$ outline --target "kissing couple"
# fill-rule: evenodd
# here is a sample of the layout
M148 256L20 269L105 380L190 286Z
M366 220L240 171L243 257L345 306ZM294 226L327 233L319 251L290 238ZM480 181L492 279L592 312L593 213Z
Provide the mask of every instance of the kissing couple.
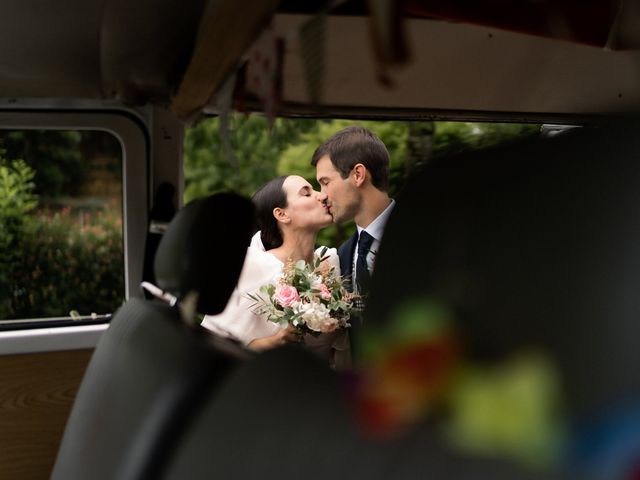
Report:
M360 126L354 125L339 131L320 145L314 153L311 162L315 167L320 191L314 190L311 184L299 175L287 175L276 178L261 186L252 197L256 210L258 231L252 238L238 284L222 314L204 317L202 325L216 334L236 339L250 349L258 351L277 347L289 343L303 343L306 348L323 358L336 370L345 370L351 367L351 348L353 337L360 327L361 318L357 311L363 308L361 301L366 296L375 260L386 222L395 204L388 194L389 172L389 154L384 144L374 133ZM264 310L256 309L255 298L265 291L264 286L274 285L282 279L288 265L301 261L310 266L320 261L324 268L341 277L347 290L353 292L356 307L350 320L351 329L342 328L316 334L304 333L294 325L284 326L269 319ZM354 219L357 229L353 236L338 248L316 247L316 239L319 231L333 223L341 223Z

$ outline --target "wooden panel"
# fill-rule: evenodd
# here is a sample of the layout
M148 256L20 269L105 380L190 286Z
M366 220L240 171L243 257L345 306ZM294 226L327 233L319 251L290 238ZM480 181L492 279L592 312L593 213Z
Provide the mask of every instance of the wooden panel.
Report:
M79 385L93 350L78 350L18 355L0 356L0 478L25 480L49 478L63 431Z

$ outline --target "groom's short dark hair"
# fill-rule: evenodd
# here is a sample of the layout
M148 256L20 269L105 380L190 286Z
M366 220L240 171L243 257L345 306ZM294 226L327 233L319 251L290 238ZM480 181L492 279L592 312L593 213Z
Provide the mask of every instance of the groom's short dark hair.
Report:
M389 181L389 169L390 157L386 147L379 137L369 130L359 125L354 125L343 129L324 141L315 151L311 163L314 167L323 156L328 155L333 165L343 178L347 178L354 166L359 163L363 164L371 174L372 182L377 189L387 192Z

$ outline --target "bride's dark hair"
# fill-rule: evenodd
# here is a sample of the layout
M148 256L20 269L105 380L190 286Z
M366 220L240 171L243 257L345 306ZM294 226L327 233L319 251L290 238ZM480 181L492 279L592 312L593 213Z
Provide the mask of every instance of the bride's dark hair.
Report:
M286 194L283 188L283 184L288 175L278 177L266 183L256 191L252 198L256 208L257 223L261 233L261 239L266 251L282 245L283 239L276 220L273 214L274 208L287 208L287 199Z

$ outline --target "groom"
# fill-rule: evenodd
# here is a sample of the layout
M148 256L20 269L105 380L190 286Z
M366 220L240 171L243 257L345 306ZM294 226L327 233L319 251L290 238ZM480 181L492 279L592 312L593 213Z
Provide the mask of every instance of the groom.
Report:
M359 294L366 295L385 225L395 204L388 194L389 170L389 154L383 142L372 131L356 125L348 127L338 132L321 144L316 150L312 158L312 165L316 167L316 177L322 192L327 195L327 202L335 224L354 219L358 230L353 236L340 246L338 251L342 276L352 276L354 291Z

